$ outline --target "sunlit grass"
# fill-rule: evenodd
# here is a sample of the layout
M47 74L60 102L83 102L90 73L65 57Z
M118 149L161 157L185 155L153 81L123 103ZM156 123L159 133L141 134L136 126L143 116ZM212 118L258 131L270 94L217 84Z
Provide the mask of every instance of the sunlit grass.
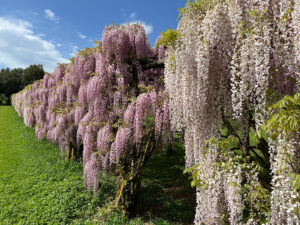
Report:
M52 145L47 141L39 142L36 138L33 129L25 127L22 120L11 107L0 106L0 111L0 214L0 224L85 224L83 223L91 224L94 222L90 219L97 209L97 206L107 197L99 196L96 198L90 193L87 192L84 186L81 163L75 162L67 162L61 158L58 147ZM113 191L105 194L112 194Z

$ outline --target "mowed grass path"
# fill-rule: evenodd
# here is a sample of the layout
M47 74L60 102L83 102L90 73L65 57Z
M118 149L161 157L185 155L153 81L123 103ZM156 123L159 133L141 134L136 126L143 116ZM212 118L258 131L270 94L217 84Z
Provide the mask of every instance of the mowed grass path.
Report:
M98 195L95 199L92 194L87 192L83 184L82 165L76 162L67 162L60 157L60 153L58 147L52 145L47 141L38 141L34 134L34 130L26 127L21 119L11 106L0 106L0 224L31 224L91 224L94 222L89 219L96 211L101 199Z

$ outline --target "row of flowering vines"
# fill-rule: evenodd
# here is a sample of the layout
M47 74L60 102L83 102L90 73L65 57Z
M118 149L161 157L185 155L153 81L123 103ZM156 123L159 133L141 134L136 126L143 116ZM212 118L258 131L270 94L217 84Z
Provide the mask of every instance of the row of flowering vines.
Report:
M279 132L270 125L266 131L262 131L262 127L271 115L267 108L285 95L291 95L300 91L300 0L196 0L188 3L180 12L181 18L176 31L168 30L162 37L155 48L151 49L143 28L139 25L107 26L97 47L79 52L70 64L59 65L55 71L13 96L13 105L26 124L34 128L39 139L46 138L60 146L62 153L70 157L82 157L86 186L96 191L100 171L114 170L119 175L119 190L114 203L131 216L135 209L135 197L140 185L142 167L158 145L172 142L171 130L184 131L187 171L192 172L193 182L197 188L197 203L195 224L300 224L299 186L295 180L299 178L299 129L288 130L279 128ZM299 112L299 95L294 96L291 112ZM164 58L165 71L158 62ZM287 117L287 121L297 121L297 117ZM280 110L286 110L286 104Z
M287 94L291 95L299 91L300 73L300 2L296 0L280 0L276 1L264 0L200 0L187 3L186 7L180 10L181 18L176 32L168 42L165 63L165 84L169 97L172 124L176 130L185 131L186 165L193 174L193 181L197 188L197 204L195 224L260 224L264 223L277 224L300 224L300 214L299 191L293 189L290 175L299 171L299 129L293 137L285 132L276 137L270 136L268 141L262 137L254 144L249 134L254 136L268 117L267 107ZM264 180L260 168L261 164L268 173ZM227 139L222 132L222 124L227 129ZM269 192L272 197L267 197Z
M88 188L92 188L96 193L98 186L99 171L116 170L119 176L119 194L120 198L116 199L116 205L121 205L124 212L130 214L134 209L134 199L139 187L141 170L144 164L156 146L160 144L168 144L170 140L169 112L167 100L162 81L163 68L145 68L147 62L164 58L164 49L161 45L152 50L143 27L137 24L135 25L113 26L107 26L103 33L102 40L96 47L81 51L67 64L59 65L52 74L46 74L43 79L36 82L19 93L13 96L12 102L14 107L27 126L34 127L38 139L46 138L52 142L59 145L61 152L69 158L76 157L82 157L85 181Z

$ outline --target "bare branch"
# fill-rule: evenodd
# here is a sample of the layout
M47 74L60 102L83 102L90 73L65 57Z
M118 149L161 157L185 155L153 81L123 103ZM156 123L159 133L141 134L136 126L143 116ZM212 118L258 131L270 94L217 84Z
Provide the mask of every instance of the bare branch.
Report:
M141 62L142 69L143 71L154 68L161 68L163 69L165 67L164 62L164 60L157 60L155 61L148 61L145 63L146 62Z

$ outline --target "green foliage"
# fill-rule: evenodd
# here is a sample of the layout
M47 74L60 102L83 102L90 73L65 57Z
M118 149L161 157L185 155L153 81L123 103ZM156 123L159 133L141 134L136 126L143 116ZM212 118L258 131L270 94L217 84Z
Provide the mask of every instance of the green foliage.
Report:
M0 105L7 105L9 100L9 98L4 94L0 94Z
M53 109L52 107L51 112L57 114L65 115L66 114L79 105L80 104L76 102L74 103L69 103L64 102L57 104Z
M102 42L97 40L94 40L94 44L97 46L94 47L95 51L96 52L97 52L101 53L102 51Z
M94 53L98 53L97 52L101 53L102 51L102 42L100 41L94 40L94 44L97 46L90 48L88 48L88 47L78 51L78 54L83 57L86 58ZM74 57L70 59L71 64L74 64Z
M143 129L149 128L146 130L152 130L155 125L155 119L153 115L152 114L148 114L146 117L146 118L143 119L142 123Z
M150 86L146 86L143 84L139 84L138 87L140 91L140 93L145 93L153 91L155 88L154 86L148 85Z
M239 26L238 25L238 30L241 36L245 38L248 36L251 36L255 34L256 33L255 30L257 28L258 24L262 24L267 14L267 10L261 10L255 9L251 10L247 10L247 14L257 22L251 25L245 21L243 20L241 20Z
M267 9L263 10L254 9L252 10L248 10L247 12L249 16L259 21L261 21L266 14L267 13Z
M244 201L245 207L244 211L248 213L245 213L244 222L248 221L249 217L251 217L257 219L262 223L265 223L267 218L270 214L270 203L271 195L270 191L265 188L260 184L262 183L257 183L256 185L250 184L251 185L245 184L242 189L244 193Z
M212 9L217 5L215 4L222 3L227 1L229 0L192 0L188 0L184 8L180 8L178 9L179 13L179 15L178 19L182 17L188 10L193 10L197 11L198 14L205 14L206 12L207 11Z
M237 28L240 33L241 36L245 37L247 35L252 35L254 34L253 27L249 27L245 21L243 20L241 20L239 25L238 28Z
M210 154L210 148L211 146L215 146L218 150L219 154L222 155L222 161L218 162L216 162L216 169L220 171L227 172L239 164L244 164L246 163L246 159L242 157L242 156L238 154L234 154L234 152L230 150L232 147L237 145L237 140L234 136L230 136L227 138L212 138L206 141L207 146L203 149L205 155L206 154ZM208 188L208 185L204 179L203 181L199 175L199 166L200 165L196 164L195 165L191 167L186 169L184 172L190 174L191 185L196 187L199 188L204 188L204 189Z
M104 224L107 225L111 224L116 225L142 225L144 224L141 218L137 218L130 220L125 220L120 213L113 212L108 214L103 214L100 219L100 224Z
M0 72L0 105L3 104L9 105L10 103L11 98L15 93L19 93L24 92L32 88L32 83L25 85L22 81L23 73L23 69L15 69L11 70L7 69L2 69Z
M11 70L7 68L5 69L1 69L0 74L0 105L3 104L10 104L10 96L14 93L16 93L20 91L24 87L22 83L22 81L23 69L15 69Z
M270 119L266 121L266 122L262 127L263 130L270 133L273 138L275 138L280 134L283 132L288 134L293 133L299 132L300 128L300 93L297 93L293 96L287 96L283 97L280 101L270 107L269 110L271 114Z
M45 73L42 65L40 64L38 65L30 65L28 68L24 69L23 75L22 78L23 85L25 86L32 83L36 80L38 80L42 79Z
M79 55L85 57L86 58L92 54L95 50L94 48L86 48L78 51Z
M169 29L168 28L166 32L161 32L162 39L156 43L156 47L157 46L161 45L165 47L171 46L174 46L176 42L177 38L178 40L179 35L177 30Z
M297 192L298 194L298 195L295 195L291 196L291 197L294 203L295 202L300 202L300 196L299 198L300 194L299 195L300 192L300 173L293 173L290 175L292 187L296 194ZM293 210L295 210L296 214L300 216L300 208L298 207L297 207Z
M300 193L300 174L293 173L292 175L291 173L292 182L293 180L292 186L293 184L293 188L296 192Z
M288 143L288 138L294 138L299 136L300 126L300 93L297 93L293 96L285 96L279 101L273 105L269 109L270 117L265 124L261 126L262 130L266 131L271 138L275 140L277 139L279 135L283 135ZM300 200L299 196L300 190L300 175L299 166L295 168L293 172L289 172L289 176L293 191L299 194L290 196L293 202L299 202ZM287 153L284 160L288 163L298 159L296 158L292 159L289 153ZM300 207L295 207L295 211L297 215L300 215ZM296 161L296 165L299 164L299 159L298 162Z
M198 167L200 166L197 164L195 164L195 165L189 168L185 169L184 173L186 174L190 174L189 178L191 181L191 186L194 187L207 189L208 187L207 183L198 176L199 171Z
M281 24L282 23L287 20L291 19L292 15L292 10L288 9L283 15L280 20Z

